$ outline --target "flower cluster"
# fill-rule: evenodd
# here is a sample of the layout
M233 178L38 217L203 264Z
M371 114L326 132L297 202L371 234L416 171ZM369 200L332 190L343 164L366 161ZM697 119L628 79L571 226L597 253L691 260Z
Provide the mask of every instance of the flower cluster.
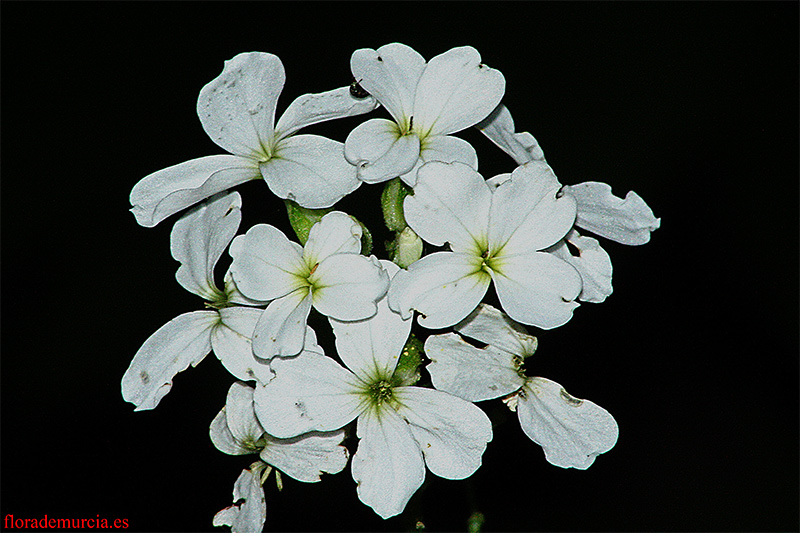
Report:
M322 93L301 95L275 120L277 100L286 78L281 60L270 53L243 53L226 62L222 73L201 90L196 109L204 129L227 154L202 157L150 174L134 186L129 199L138 224L149 228L178 213L171 235L171 254L180 264L176 277L180 285L205 300L205 308L177 316L150 336L135 355L122 380L122 396L139 410L155 408L171 387L174 376L213 352L234 378L223 408L210 424L210 439L227 455L259 455L234 482L234 504L216 514L213 525L229 525L233 531L261 531L267 510L262 484L273 471L280 488L283 474L301 482L316 482L349 466L359 499L384 519L399 514L430 473L448 479L464 479L475 473L492 438L492 422L476 403L500 398L518 414L522 431L544 450L546 460L559 467L585 469L616 444L618 429L614 417L594 403L571 396L556 382L526 374L523 364L538 346L524 325L546 330L566 325L581 302L601 303L611 294L612 262L598 241L579 230L631 246L646 243L661 222L633 191L621 200L602 182L561 185L534 136L516 130L511 114L501 102L505 89L504 75L484 64L474 47L456 47L427 61L410 47L395 42L376 49L358 49L351 57L352 85ZM369 231L355 216L334 209L336 203L363 184L384 183L381 206L388 229L397 233L383 260L370 254ZM238 235L243 204L235 185L259 178L285 203L298 243L270 224L258 224ZM487 180L479 173L476 149L454 134L475 126L519 165ZM382 106L391 118L372 118L355 127L343 142L297 131L320 122L369 113ZM322 348L307 320L312 311L327 317L335 338L335 350ZM214 281L215 267L227 249L231 261L221 289ZM458 332L427 335L424 343L412 333L414 312L420 327ZM494 286L502 311L483 302L490 284ZM344 439L352 423L356 438Z

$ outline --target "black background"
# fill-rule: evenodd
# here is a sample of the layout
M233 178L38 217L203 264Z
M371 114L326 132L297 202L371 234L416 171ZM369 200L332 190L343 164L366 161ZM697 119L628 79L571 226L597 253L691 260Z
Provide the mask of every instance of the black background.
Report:
M561 182L606 181L620 197L633 188L662 219L662 226L642 248L603 243L614 263L614 294L602 305L583 304L566 326L539 334L540 349L527 368L608 409L620 424L620 442L585 472L550 466L513 420L496 427L481 469L468 481L431 480L404 516L384 521L358 501L349 469L312 486L287 479L282 494L267 482L268 530L400 530L420 516L430 531L463 529L473 508L486 514L485 530L798 530L798 3L460 3L30 4L2 4L2 516L127 519L133 531L210 531L212 514L230 503L233 482L250 459L223 455L211 446L206 428L224 401L231 379L213 355L176 378L173 389L154 411L135 413L118 392L121 377L142 341L169 319L203 305L174 281L175 262L168 252L173 218L150 230L138 226L128 211L128 191L143 175L192 158L223 152L203 133L194 108L200 88L220 73L224 61L243 51L271 51L283 60L288 75L278 113L297 95L347 85L353 50L400 40L430 58L455 46L472 45L507 78L505 101L520 130L535 134ZM282 207L261 181L241 185L245 217L240 232L261 221L289 230ZM484 177L512 170L513 162L473 129L463 134L478 151ZM342 203L342 209L361 215L381 240L375 186L364 186ZM364 116L307 129L342 141Z

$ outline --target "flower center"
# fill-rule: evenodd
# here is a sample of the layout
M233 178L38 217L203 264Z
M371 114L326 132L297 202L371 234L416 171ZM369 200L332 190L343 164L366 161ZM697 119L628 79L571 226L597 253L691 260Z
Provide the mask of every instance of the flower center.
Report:
M391 400L393 385L387 380L381 380L376 382L369 386L368 393L375 405L379 406Z

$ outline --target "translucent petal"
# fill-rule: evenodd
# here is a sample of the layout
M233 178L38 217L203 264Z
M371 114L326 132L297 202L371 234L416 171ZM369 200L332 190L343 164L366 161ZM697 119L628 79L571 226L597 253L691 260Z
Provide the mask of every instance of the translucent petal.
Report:
M481 175L464 163L452 163L430 162L420 168L413 196L406 197L404 204L404 212L407 223L422 239L439 247L448 241L454 251L480 255L486 242L492 193Z
M310 280L314 285L312 292L314 308L323 315L340 320L360 320L374 316L377 310L377 303L387 292L389 285L389 277L375 257L368 258L362 255L350 254L337 254L330 256L321 262Z
M582 287L581 276L570 264L550 254L543 252L530 253L505 257L496 264L496 269L492 271L492 277L495 283L497 294L504 311L514 320L523 324L536 326L543 329L551 329L565 324L572 316L573 311L579 304L574 301L580 293Z
M225 408L228 427L236 440L240 443L254 443L259 440L264 432L255 415L253 399L254 389L251 387L241 382L234 382L229 389L226 399L226 404Z
M510 180L505 181L494 190L489 225L489 237L490 249L494 255L501 252L509 254L538 251L553 245L565 236L574 225L576 209L573 199L566 195L557 197L561 186L549 166L541 162L535 161L514 169Z
M393 43L380 47L377 51L372 49L359 49L353 53L350 64L354 78L362 87L379 101L398 122L402 122L404 118L411 115L417 84L425 68L425 59L410 47L399 43Z
M343 144L318 135L297 135L282 140L278 143L274 157L260 164L261 173L272 192L281 198L292 200L304 207L313 209L329 207L358 188L361 183L358 178L356 168L348 163L343 154Z
M521 388L525 381L514 367L512 354L490 346L484 349L479 349L467 343L455 333L429 336L425 343L425 354L431 361L427 368L435 388L468 401L475 402L502 397Z
M413 436L408 424L395 412L389 407L378 412L370 410L358 417L357 434L360 439L357 451L353 458L351 467L353 478L356 482L359 499L374 510L378 515L385 519L402 513L411 496L419 489L425 479L425 465L419 445Z
M613 195L611 185L592 181L566 187L566 192L577 200L577 216L576 225L586 230L619 243L629 245L639 245L647 243L650 239L650 233L660 227L660 218L655 218L651 209L638 194L630 190L624 200Z
M276 356L290 357L299 354L303 349L307 326L307 320L312 304L312 296L307 288L300 288L289 294L271 302L263 312L256 325L252 339L252 346L254 354L260 358L269 360Z
M348 86L321 93L305 94L295 99L289 106L278 121L275 134L278 139L285 138L300 129L310 125L341 118L359 115L372 111L377 107L378 103L376 99L370 96L363 98L355 98L350 93L350 87Z
M342 444L345 434L344 429L332 432L321 432L306 434L288 439L277 439L265 434L267 444L259 456L263 461L275 467L296 480L306 482L315 482L320 481L320 474L325 473L335 474L343 470L347 463L349 455L347 449Z
M256 163L240 157L227 155L214 155L191 160L156 172L145 177L134 186L130 194L131 211L140 225L147 227L153 227L166 218L216 194L248 181L261 177Z
M257 323L263 312L261 309L256 309L240 307L228 307L219 310L221 322L213 331L211 335L211 343L215 354L229 372L237 378L243 381L257 380L259 383L266 384L272 379L273 375L266 360L260 360L253 354L251 338Z
M189 291L211 301L219 297L221 292L216 286L214 280L214 267L238 229L241 219L241 197L237 192L218 195L187 213L176 222L171 233L171 255L182 264L176 274L177 282Z
M233 493L233 500L234 504L218 512L213 519L213 526L230 526L232 533L257 533L263 530L266 517L266 506L264 492L260 482L260 475L249 470L243 470L235 483Z
M346 139L344 151L346 159L358 168L358 178L367 183L377 183L389 180L408 172L418 163L420 155L420 143L417 134L401 135L396 123L383 119L371 119L354 128Z
M302 249L299 244L292 242L278 229L268 224L258 224L249 229L246 234L235 237L230 248L230 255L234 258L230 269L237 287L246 297L261 301L269 301L283 296L307 284L301 277L308 270L302 259Z
M601 247L596 239L579 235L576 230L572 230L562 241L547 251L569 263L578 271L582 279L582 290L579 296L579 300L587 302L598 303L602 302L613 292L612 281L613 268L608 253ZM579 255L573 255L566 245L565 240L577 250Z
M240 54L225 62L223 71L219 76L204 86L200 93L197 104L197 112L204 129L214 142L230 153L257 160L269 153L273 143L273 130L277 100L285 81L284 67L278 57L269 53L252 52Z
M515 126L510 113L505 105L501 104L488 116L475 126L494 143L513 158L515 162L519 165L535 160L545 161L544 153L535 138L529 132L515 133Z
M547 460L552 464L565 468L586 469L593 463L597 455L607 452L615 445L618 437L618 426L613 417L604 409L589 401L577 399L568 394L559 384L544 378L535 377L527 384L525 394L521 395L517 410L522 429L528 437L543 447Z
M328 431L340 429L353 420L362 412L360 387L355 376L328 357L304 351L300 357L286 359L276 358L271 363L276 376L267 386L257 386L254 396L257 416L266 432L278 438L289 438L313 431Z
M175 375L189 367L198 365L211 350L210 337L211 330L220 319L216 311L196 311L183 314L173 319L159 329L149 337L137 352L122 379L122 395L125 400L134 404L137 411L155 408L172 387L172 381Z
M426 66L416 90L413 114L416 128L424 133L441 134L453 133L474 125L487 116L501 101L505 88L505 80L500 72L481 63L480 55L474 48L467 46L452 49L431 59Z
M535 337L529 335L524 326L515 322L499 310L487 304L482 303L466 318L453 328L461 334L486 344L492 345L499 349L520 357L525 358L533 354L537 347L537 341Z
M253 453L253 450L245 448L235 439L228 426L225 407L223 407L211 423L209 429L209 435L212 442L217 449L222 452L231 455L243 455Z
M448 479L463 479L473 474L481 464L481 457L492 437L491 422L481 409L462 399L440 391L417 387L399 387L393 391L400 404L398 412L409 424L412 432L424 456L428 469L436 475Z
M391 310L388 305L388 298L384 297L377 305L377 314L369 319L356 321L341 321L334 319L329 319L335 335L337 352L345 365L358 376L365 380L375 376L392 376L401 353L409 336L412 324L410 318L404 319L397 313ZM380 261L390 277L400 270L397 265L388 261Z
M317 223L312 226L303 253L304 259L307 265L312 268L315 264L319 263L331 255L340 253L359 254L361 249L362 228L351 216L337 210L327 214Z

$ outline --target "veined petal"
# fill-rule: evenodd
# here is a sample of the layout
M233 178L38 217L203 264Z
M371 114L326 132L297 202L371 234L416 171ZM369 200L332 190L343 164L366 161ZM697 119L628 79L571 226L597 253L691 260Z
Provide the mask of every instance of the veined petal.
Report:
M358 178L367 183L377 183L389 180L408 172L412 169L419 160L420 154L420 144L419 137L415 134L402 135L395 123L385 119L371 119L361 124L351 131L345 142L344 152L346 159L358 169Z
M419 445L413 436L408 424L392 409L388 408L380 411L368 410L358 417L357 434L360 439L357 451L353 458L351 467L353 478L356 482L359 499L374 510L378 515L385 519L402 513L411 496L419 489L425 479L425 465Z
M537 347L537 339L529 334L523 326L515 322L499 310L487 304L482 303L466 318L453 328L461 334L522 358L526 358L534 353Z
M288 439L277 439L265 434L267 444L260 454L261 460L277 468L294 479L304 482L320 482L320 474L325 473L335 474L343 470L347 463L349 455L347 449L342 444L344 437L344 429L332 432L306 434Z
M486 243L486 235L492 198L492 193L481 175L463 163L430 162L422 166L418 174L413 196L407 196L404 202L404 212L407 223L424 240L439 247L448 241L451 245L453 251L480 254Z
M260 164L260 170L271 191L281 198L292 200L304 207L315 209L329 207L360 186L356 169L344 159L342 143L316 135L296 135L280 141L275 150L275 156L269 160Z
M241 293L236 285L229 267L224 277L225 294L229 303L247 306L266 306L270 301L264 301L248 298Z
M541 377L534 377L526 386L524 395L520 395L517 411L522 429L528 437L543 447L547 460L552 464L565 468L587 469L594 461L597 455L607 452L615 445L618 437L618 427L616 421L606 410L592 402L575 398L568 394L560 384Z
M416 185L418 169L427 162L436 161L447 163L458 162L466 164L477 171L478 167L478 162L477 155L473 147L465 140L455 137L447 135L431 135L425 139L420 153L420 157L412 170L400 176L405 183L412 187Z
M241 443L255 443L262 435L264 431L260 424L255 416L253 398L254 389L251 387L241 382L234 382L229 389L226 399L226 404L225 409L228 426L235 439Z
M462 399L440 391L417 387L397 387L393 392L400 405L397 413L408 422L412 432L424 456L426 465L435 475L448 479L463 479L473 474L481 464L481 457L492 437L491 422L481 409Z
M572 316L573 311L579 304L574 301L580 293L582 287L581 276L570 264L550 254L542 252L503 257L492 272L498 297L505 312L513 319L524 324L536 326L543 329L551 329L565 324Z
M134 186L130 194L131 211L141 226L152 227L171 215L214 195L240 184L261 177L256 163L240 157L228 155L214 155L191 160L156 172L145 177Z
M580 235L573 229L562 241L546 251L570 263L578 271L582 279L582 290L579 296L579 300L588 302L597 303L603 302L613 291L612 284L612 276L613 270L609 255L600 245L596 239ZM567 247L566 242L578 249L578 256L573 255Z
M452 49L431 59L426 66L416 90L413 114L418 130L424 133L441 134L453 133L474 125L487 116L501 101L505 88L505 80L500 72L481 63L480 55L474 48L467 46Z
M493 193L489 227L489 237L490 249L494 255L500 252L509 254L538 251L553 245L566 235L574 224L576 208L574 200L567 195L557 197L561 186L549 166L542 162L535 161L518 167L513 172L511 178L498 186Z
M211 343L214 353L228 371L237 378L243 381L255 380L262 384L268 383L274 377L267 361L259 361L253 353L251 338L257 323L263 312L259 309L240 307L227 307L219 310L220 322L213 330L211 336Z
M187 213L176 222L171 233L171 254L181 265L176 274L177 282L191 292L211 301L221 296L221 292L216 286L214 280L214 267L238 229L241 219L241 197L237 192L218 195Z
M392 376L396 367L401 353L409 336L412 324L410 318L404 319L397 313L391 310L388 305L388 298L382 298L377 305L377 313L369 319L356 321L341 321L331 318L329 319L335 335L337 352L345 365L358 376L367 381L374 376ZM388 261L380 261L390 278L400 270L398 266Z
M525 382L524 377L520 376L513 364L513 354L489 346L484 349L479 349L467 343L455 333L429 336L425 343L425 354L432 361L427 367L435 388L471 402L487 400L501 397L520 389Z
M256 325L252 338L252 346L254 354L260 358L269 360L276 356L290 357L299 354L303 349L307 326L307 320L312 304L312 296L308 288L300 288L270 303L263 312Z
M299 244L290 241L279 229L267 224L258 224L249 229L245 235L238 236L233 240L229 252L233 259L230 269L237 287L246 297L261 301L269 301L284 296L307 284L301 277L308 270L302 259L303 251Z
M122 395L125 400L136 405L136 411L155 408L160 401L171 389L174 376L189 367L198 365L211 350L210 337L211 330L219 320L217 311L196 311L179 315L160 328L148 338L137 352L122 379Z
M257 533L262 531L266 517L266 506L264 492L260 482L260 475L244 469L235 483L233 493L233 500L234 504L218 512L213 519L213 526L230 526L232 533Z
M217 449L222 452L229 455L243 455L253 453L254 450L246 448L239 443L234 437L227 424L226 409L223 407L211 423L209 429L209 436L212 442Z
M359 415L363 410L358 381L356 377L329 357L311 353L303 353L301 357L286 359L274 359L271 365L277 376L266 386L257 386L254 397L257 417L267 433L279 438L289 438L313 431L328 431L340 429Z
M422 315L417 319L422 326L433 329L452 326L468 315L478 304L485 294L490 282L490 276L480 268L480 258L464 254L449 252L437 252L424 257L409 266L408 270L400 270L392 280L388 295L390 307L405 317L410 316L411 310L416 310Z
M475 126L495 144L513 158L515 162L519 165L535 160L545 161L544 153L535 138L528 132L515 133L515 126L510 113L505 105L501 104L488 116Z
M358 83L381 103L398 122L402 122L405 116L410 116L414 102L414 96L418 82L425 68L425 60L421 55L408 46L398 43L392 43L381 47L377 51L372 49L359 49L353 53L350 63L353 76Z
M285 71L280 59L272 54L257 52L241 53L224 63L223 73L203 87L198 98L197 111L204 129L214 142L230 153L257 160L271 153L276 104L285 82Z
M339 211L333 211L322 217L319 222L312 226L303 252L304 260L310 268L332 255L344 253L351 254L359 254L361 249L361 240L362 231L361 227L351 216Z
M389 284L388 274L382 269L377 259L373 256L369 258L355 254L335 254L324 259L310 279L314 286L312 292L314 308L322 314L340 320L361 320L375 315L378 301L386 294Z
M577 216L576 225L595 234L626 245L639 245L647 243L650 239L650 233L660 227L660 218L654 217L653 212L640 196L633 191L629 191L624 200L613 195L611 186L605 183L593 182L587 182L566 187L566 192L577 200Z
M364 98L355 98L350 93L350 87L348 86L321 93L305 94L295 99L289 106L278 121L276 128L275 136L279 139L287 137L296 131L307 126L335 119L360 115L374 110L378 104L377 100L371 96Z

